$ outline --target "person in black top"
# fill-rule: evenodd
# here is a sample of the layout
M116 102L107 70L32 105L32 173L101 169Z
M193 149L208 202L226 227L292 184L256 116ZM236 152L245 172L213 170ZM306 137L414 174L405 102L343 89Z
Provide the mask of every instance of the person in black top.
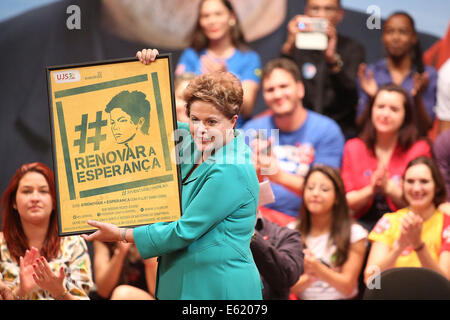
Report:
M303 272L303 248L301 236L299 231L280 226L276 223L272 222L260 215L258 215L256 222L254 235L253 235L250 246L252 253L263 283L263 300L288 300L290 293L290 287L294 285Z
M343 18L344 12L339 0L307 0L305 6L304 15L295 15L288 24L288 36L282 47L282 56L293 59L300 68L304 80L305 90L304 104L308 108L333 118L340 126L347 139L357 136L355 118L358 99L357 90L357 71L359 66L365 59L365 52L363 46L354 40L337 33L336 27ZM299 49L297 47L301 41L296 43L296 36L299 31L313 31L314 28L307 18L325 18L328 23L325 30L328 39L327 46L324 50Z

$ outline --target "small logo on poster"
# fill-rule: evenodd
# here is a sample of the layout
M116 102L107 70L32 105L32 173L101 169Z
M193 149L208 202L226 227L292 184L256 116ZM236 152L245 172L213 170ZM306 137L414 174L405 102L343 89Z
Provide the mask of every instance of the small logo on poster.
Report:
M76 82L81 80L81 78L80 74L78 70L67 70L69 71L57 72L53 73L55 80L56 81L54 82L59 83Z

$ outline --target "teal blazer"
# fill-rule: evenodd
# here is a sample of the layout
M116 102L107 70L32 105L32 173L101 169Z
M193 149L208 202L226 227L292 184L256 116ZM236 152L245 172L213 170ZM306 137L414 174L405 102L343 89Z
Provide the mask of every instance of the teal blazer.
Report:
M237 130L233 140L196 168L188 178L186 177L201 154L195 145L189 131L183 131L184 135L179 152L181 163L182 183L182 215L179 220L172 222L162 222L135 228L133 234L138 251L144 259L159 256L156 291L157 299L230 299L249 300L262 299L262 286L259 274L250 249L250 241L254 230L259 194L259 185L255 170L251 160L251 151L245 143L242 134ZM179 129L188 130L188 125L179 123Z

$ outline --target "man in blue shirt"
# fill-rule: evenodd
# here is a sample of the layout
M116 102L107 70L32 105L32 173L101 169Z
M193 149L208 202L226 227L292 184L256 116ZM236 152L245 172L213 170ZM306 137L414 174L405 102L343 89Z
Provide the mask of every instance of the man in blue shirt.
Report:
M297 216L300 205L304 177L312 164L319 163L336 167L340 167L345 139L338 124L332 119L305 108L302 101L305 92L299 69L295 63L285 58L279 58L268 62L262 71L262 87L264 99L272 114L248 121L243 128L244 133L249 139L249 143L254 152L254 162L260 179L270 179L276 202L267 206L270 208L279 211L293 217Z

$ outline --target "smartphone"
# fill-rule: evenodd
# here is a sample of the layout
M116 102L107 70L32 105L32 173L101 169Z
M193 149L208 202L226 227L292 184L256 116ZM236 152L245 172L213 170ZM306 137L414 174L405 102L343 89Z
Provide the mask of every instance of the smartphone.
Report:
M328 23L327 19L321 18L306 18L299 22L299 27L300 31L296 35L295 44L296 48L303 50L325 50L328 45L328 38L326 34L326 30ZM305 31L301 30L306 28L307 24L311 30Z

